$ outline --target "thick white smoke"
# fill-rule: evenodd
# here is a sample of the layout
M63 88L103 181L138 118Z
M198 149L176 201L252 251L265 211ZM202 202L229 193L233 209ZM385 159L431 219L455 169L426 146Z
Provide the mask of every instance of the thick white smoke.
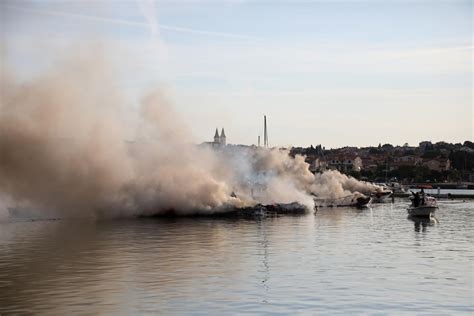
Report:
M180 214L216 212L227 208L276 203L299 202L311 209L314 205L312 193L322 197L335 197L374 189L334 171L314 176L302 157L291 158L286 151L232 146L217 150L192 144L193 139L159 89L151 92L140 101L139 126L134 126L137 135L133 141L126 140L130 128L124 119L128 112L129 105L125 104L113 71L99 55L89 59L72 59L31 82L19 84L3 67L1 77L0 114L0 196L15 208L28 208L61 216L125 216L141 214L159 214L171 211Z
M362 182L352 177L342 174L335 170L328 170L323 173L317 174L315 176L314 182L311 186L311 191L318 196L329 199L334 199L352 195L356 192L368 195L382 189L381 187L370 183Z

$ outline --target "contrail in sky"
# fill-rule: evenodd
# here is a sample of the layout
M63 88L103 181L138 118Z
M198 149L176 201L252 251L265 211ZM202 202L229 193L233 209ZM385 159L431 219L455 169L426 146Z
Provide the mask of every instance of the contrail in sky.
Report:
M69 17L80 18L95 21L108 23L112 23L130 26L134 27L149 28L150 24L149 23L119 19L87 15L73 13L61 12L63 11L42 10L27 8L20 7L12 5L3 5L4 8L27 12L50 15ZM250 36L221 32L209 31L197 29L182 27L161 24L157 24L158 27L163 30L186 33L202 35L216 36L252 40L257 40L258 38Z

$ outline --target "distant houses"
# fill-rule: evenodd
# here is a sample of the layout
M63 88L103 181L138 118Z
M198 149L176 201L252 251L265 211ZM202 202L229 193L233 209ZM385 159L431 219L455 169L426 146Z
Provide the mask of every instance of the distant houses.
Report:
M426 167L430 170L441 172L450 170L450 160L448 159L444 159L440 158L442 159L434 159L426 160L422 162L422 166Z
M337 170L343 172L349 172L354 171L359 172L362 168L362 160L359 156L355 155L334 155L332 156L327 156L324 165L327 169ZM320 161L319 164L320 168L322 165L322 161Z
M443 171L449 171L451 167L450 160L446 158L441 158L425 159L415 156L408 156L394 157L389 160L384 156L373 156L367 155L362 157L354 153L349 154L330 154L324 157L315 157L310 163L312 171L321 171L327 169L337 170L343 172L350 172L352 171L359 172L363 170L375 171L379 166L387 167L389 171L395 170L402 166L422 166L426 167L430 170L442 172Z
M333 149L326 149L320 145L305 148L299 147L292 147L290 154L294 156L298 154L305 156L310 170L315 173L327 170L337 170L358 177L370 179L375 179L396 177L408 182L419 181L472 181L474 177L474 144L469 141L454 144L445 142L432 143L431 141L423 141L417 146L410 146L406 143L402 146L395 146L387 144L370 147L345 147Z
M309 170L314 173L330 170L336 170L359 178L374 179L397 178L405 182L430 181L474 181L474 144L470 141L454 144L443 142L432 143L431 141L423 141L416 147L405 144L401 146L394 146L390 144L380 144L375 147L364 147L360 148L351 146L333 149L327 149L321 145L306 147L291 147L290 156L301 155L305 156L305 160L309 165ZM201 143L202 146L210 146L216 149L234 147L247 147L258 148L257 146L233 145L228 145L224 128L220 132L216 128L213 141Z
M433 143L432 145L431 141L423 141L419 143L419 149L423 151L428 150L433 148Z

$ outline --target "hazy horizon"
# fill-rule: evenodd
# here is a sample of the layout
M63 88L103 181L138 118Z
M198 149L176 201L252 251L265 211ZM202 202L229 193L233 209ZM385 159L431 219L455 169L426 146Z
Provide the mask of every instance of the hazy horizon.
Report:
M5 1L0 4L1 16L1 62L12 70L24 82L36 77L69 55L90 55L89 47L101 48L113 66L132 113L141 95L157 86L161 87L194 136L197 143L212 140L216 128L225 128L229 144L256 144L258 135L263 136L263 114L268 118L269 142L271 146L307 146L321 144L327 148L347 146L376 146L380 143L415 146L425 140L458 143L473 139L472 72L472 1L422 1L418 2L392 1L385 3L372 1L298 2L225 1L221 3L202 1L181 2L143 1L103 2Z

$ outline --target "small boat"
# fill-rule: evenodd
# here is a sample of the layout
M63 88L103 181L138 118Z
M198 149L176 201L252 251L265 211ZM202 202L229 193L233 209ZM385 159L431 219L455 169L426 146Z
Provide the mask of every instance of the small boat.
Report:
M304 214L310 211L311 211L308 207L298 202L292 202L290 203L278 203L270 205L265 205L266 213L269 214Z
M370 207L371 203L372 204L373 199L372 197L364 196L360 196L362 197L358 197L356 200L355 206L358 208L361 208Z
M409 197L410 195L410 194L405 188L403 185L395 181L392 181L387 185L389 189L391 189L393 193L392 196L395 197Z
M363 208L368 207L371 205L373 198L360 193L356 193L350 195L338 198L324 198L314 197L316 207L352 207Z
M373 203L384 203L386 199L392 195L393 193L393 191L384 186L382 189L378 190L373 193L372 192Z
M415 198L411 198L412 202L412 203L407 210L409 215L411 216L422 217L430 217L436 210L438 208L437 201L434 197L428 196L424 196L426 197L422 197L417 203Z

